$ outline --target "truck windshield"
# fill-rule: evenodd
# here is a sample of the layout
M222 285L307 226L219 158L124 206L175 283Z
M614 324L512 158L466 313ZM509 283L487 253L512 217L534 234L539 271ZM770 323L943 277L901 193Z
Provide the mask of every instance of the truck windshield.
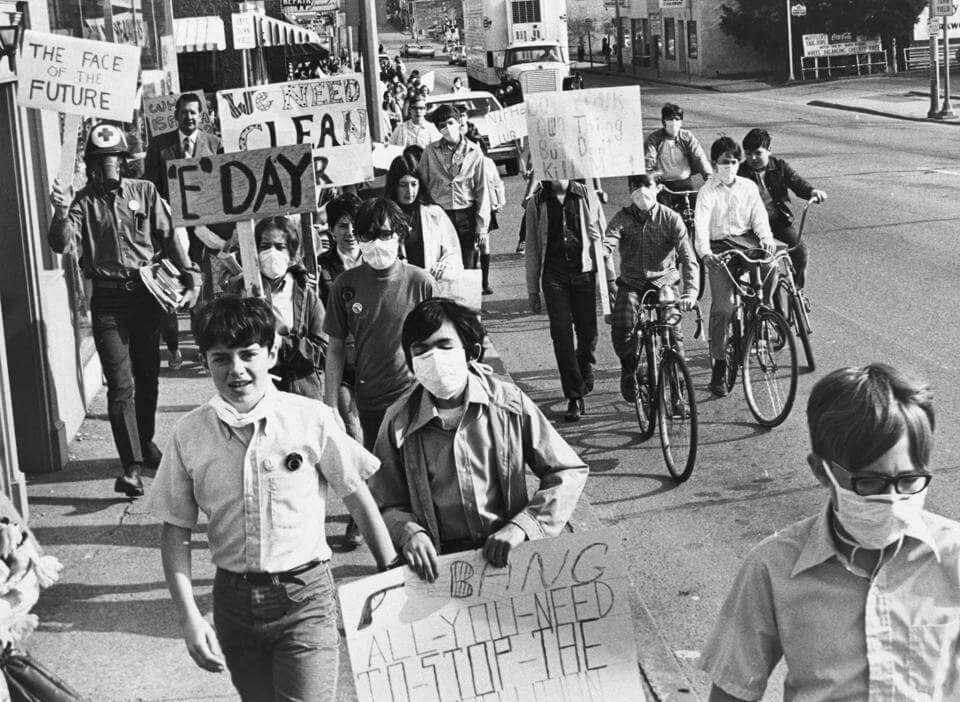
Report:
M510 49L506 51L505 63L504 67L520 64L550 61L553 62L563 62L564 60L560 48L556 45L548 45L538 46L529 46L521 48Z

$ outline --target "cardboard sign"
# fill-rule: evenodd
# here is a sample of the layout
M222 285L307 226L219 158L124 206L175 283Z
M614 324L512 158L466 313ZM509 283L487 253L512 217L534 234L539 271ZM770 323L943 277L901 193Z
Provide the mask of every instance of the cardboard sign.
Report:
M334 76L218 92L217 97L224 149L229 152L294 144L309 144L314 148L318 186L345 185L373 178L371 137L369 133L366 100L363 87L363 78L358 74L341 74Z
M511 552L509 565L499 569L488 564L479 550L439 557L440 577L433 584L422 582L410 568L397 569L340 586L339 594L357 695L361 702L412 700L427 702L470 700L526 701L559 700L597 701L643 701L626 573L619 538L612 529L523 543Z
M421 86L426 86L431 93L435 90L436 75L436 71L429 71L424 73L420 75L421 80L420 82Z
M310 147L305 144L286 147L207 156L196 159L179 159L166 162L173 226L186 226L257 219L270 216L314 211L316 206L316 181Z
M526 118L527 111L526 104L522 102L500 110L490 112L486 116L486 128L491 148L504 143L511 143L526 137L528 133Z
M404 147L385 143L373 142L372 147L372 159L373 165L377 170L388 171L393 161L399 156L403 155Z
M252 13L232 13L231 18L232 22L233 44L233 48L237 50L256 48L257 44L255 30L255 15Z
M140 68L140 47L130 46L25 30L18 68L18 82L17 101L22 106L96 118L131 122L137 103L137 81Z
M538 179L554 180L579 178L623 176L645 172L642 135L640 86L629 86L574 91L534 93L526 96L528 134L534 171Z
M143 102L143 116L148 129L148 136L152 137L162 133L175 130L178 126L175 116L176 103L179 97L177 94L154 97L144 97ZM212 124L210 123L206 100L203 91L190 91L190 94L198 96L201 108L200 128L212 133Z

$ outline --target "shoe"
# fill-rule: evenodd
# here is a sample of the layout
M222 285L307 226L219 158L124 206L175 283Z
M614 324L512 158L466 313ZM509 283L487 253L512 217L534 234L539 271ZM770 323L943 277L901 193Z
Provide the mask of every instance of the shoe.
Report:
M353 518L351 517L348 522L344 535L344 542L348 551L356 548L363 544L363 538L359 531L359 527Z
M635 375L636 369L630 365L622 362L621 366L620 387L621 395L626 402L633 403L636 401L636 394Z
M143 451L143 463L145 467L154 470L158 468L162 458L162 453L155 443L151 442Z
M522 242L519 242L516 248L516 252L517 254L521 254L525 253L525 241L520 241Z
M178 370L182 367L183 363L183 359L181 351L178 349L172 351L168 364L169 369L174 371Z
M482 290L482 294L485 295L491 295L495 292L488 286L490 285L485 285Z
M710 385L710 389L713 394L718 397L724 397L728 395L728 390L726 381L727 369L727 362L724 360L714 360L713 363L712 377Z
M140 475L141 468L140 464L133 464L124 469L123 473L116 479L114 487L114 492L125 494L128 498L140 497L144 495L144 490Z
M570 422L576 422L580 420L581 415L585 413L585 406L583 398L571 398L568 403L567 413L564 416L565 421Z

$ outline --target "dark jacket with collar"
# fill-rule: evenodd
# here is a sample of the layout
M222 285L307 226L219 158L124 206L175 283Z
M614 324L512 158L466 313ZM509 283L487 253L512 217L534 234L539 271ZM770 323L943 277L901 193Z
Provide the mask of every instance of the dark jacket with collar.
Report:
M790 200L789 191L793 191L799 198L808 199L812 196L813 186L804 179L784 160L770 155L766 170L763 176L763 182L782 218L788 223L793 222L793 214L789 204ZM760 185L760 175L751 168L747 163L742 162L737 174Z
M163 198L169 200L168 188L165 165L167 161L185 158L179 129L157 135L151 139L146 152L143 178L154 183ZM193 158L224 153L222 143L219 137L198 129Z

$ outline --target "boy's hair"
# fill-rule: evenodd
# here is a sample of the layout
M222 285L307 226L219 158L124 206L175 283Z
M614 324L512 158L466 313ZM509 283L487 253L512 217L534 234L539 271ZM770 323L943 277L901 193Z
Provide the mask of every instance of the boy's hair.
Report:
M355 193L344 193L326 204L327 225L331 231L344 216L349 216L355 223L357 214L362 202L360 198Z
M404 148L402 155L406 157L410 156L418 165L422 157L425 148L417 144L411 144Z
M449 320L453 324L470 360L480 360L483 355L483 341L486 333L477 313L452 300L444 298L432 298L420 302L407 316L402 327L401 342L408 366L412 371L412 361L411 348L413 344L423 341L439 330L445 320ZM481 348L475 359L470 357L477 345Z
M224 295L202 305L192 316L191 328L201 355L215 346L221 345L228 348L243 348L254 344L268 348L273 346L275 335L276 319L269 302L260 298L244 298L234 295Z
M470 141L477 144L480 148L484 156L487 156L488 150L477 127L472 122L468 122L468 127L464 136Z
M772 140L770 134L766 130L759 128L753 128L745 136L742 143L744 150L755 150L759 148L769 149Z
M200 96L195 93L183 93L178 98L175 104L175 113L179 112L183 105L190 103L196 103L202 113L203 107Z
M909 438L911 460L916 468L927 468L932 450L935 421L931 392L927 386L909 379L895 369L885 364L876 363L863 367L841 368L820 379L813 387L807 403L807 416L812 451L822 458L833 461L851 471L857 471L873 462L889 450L905 435Z
M635 174L627 177L628 192L641 188L647 188L656 185L658 181L656 173L644 173L642 174Z
M721 157L728 154L741 161L744 159L743 151L740 145L729 136L722 136L714 141L711 147L711 160L715 162Z
M442 104L433 111L430 116L431 121L436 125L441 125L445 123L450 119L454 119L459 121L460 113L455 107L448 103Z
M407 176L411 176L417 179L420 185L415 202L421 204L434 204L419 171L419 159L405 151L402 155L395 158L392 162L387 174L383 193L385 197L390 199L399 204L398 197L398 189L400 178Z
M661 120L664 121L678 119L682 120L684 116L684 111L679 105L672 103L665 103L661 110Z
M359 209L355 222L355 228L358 238L368 238L373 232L383 229L389 220L391 228L397 235L401 242L405 241L407 233L406 217L395 202L385 197L380 197L364 200Z
M259 250L263 233L270 229L274 229L283 231L286 241L291 260L296 258L300 247L300 233L291 221L286 216L273 216L259 220L256 225L254 233L256 246Z

